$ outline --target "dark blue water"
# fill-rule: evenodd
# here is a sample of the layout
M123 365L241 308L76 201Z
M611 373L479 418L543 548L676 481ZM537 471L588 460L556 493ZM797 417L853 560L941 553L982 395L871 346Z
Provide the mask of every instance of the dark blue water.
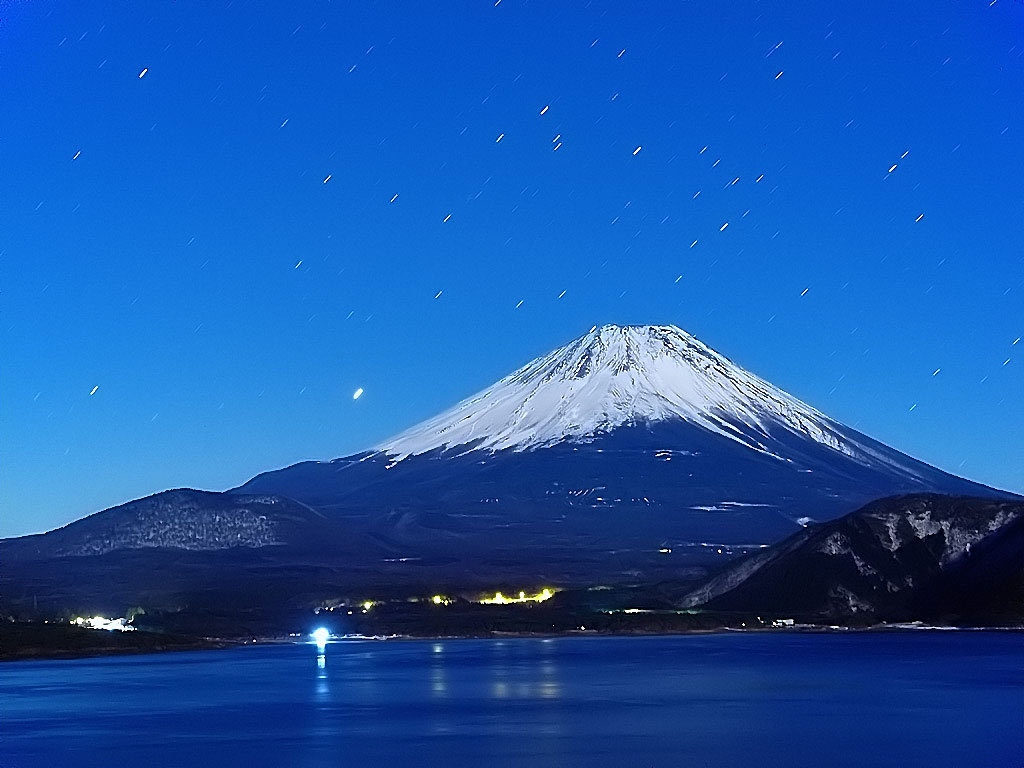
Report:
M51 662L20 662L0 666L0 766L340 766L698 766L1003 766L1024 767L1024 635L1011 633L928 633L824 635L766 634L667 637L358 642L331 643L322 669L313 646L246 647L234 650Z

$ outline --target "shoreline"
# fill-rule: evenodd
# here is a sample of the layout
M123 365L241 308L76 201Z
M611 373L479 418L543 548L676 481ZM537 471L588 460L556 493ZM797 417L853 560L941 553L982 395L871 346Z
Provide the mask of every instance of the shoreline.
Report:
M578 630L563 632L521 632L503 631L438 635L418 634L366 635L355 634L332 637L328 644L336 645L348 642L392 642L577 638L658 638L697 635L756 634L799 634L810 635L908 633L995 632L1024 633L1024 626L974 626L968 627L904 623L852 627L835 625L800 625L789 627L769 627L698 629L679 631L622 631ZM267 636L248 640L222 637L183 637L147 632L146 636L158 641L150 645L134 645L98 644L86 647L25 646L12 650L8 647L0 647L0 663L73 660L104 657L133 656L193 651L212 651L273 645L312 645L310 640L297 637ZM98 634L105 630L84 630ZM160 639L170 641L161 644Z
M126 632L104 630L45 623L0 623L0 662L40 661L177 652L196 650L217 650L236 646L241 643L225 638L215 638L170 634L137 630Z

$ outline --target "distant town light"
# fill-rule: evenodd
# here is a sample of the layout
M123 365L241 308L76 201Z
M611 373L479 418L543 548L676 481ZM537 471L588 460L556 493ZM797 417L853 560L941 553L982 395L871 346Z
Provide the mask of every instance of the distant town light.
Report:
M501 592L496 592L493 597L484 598L479 601L482 604L502 605L518 603L535 602L542 602L551 598L554 594L551 589L545 588L541 592L534 594L528 594L524 591L519 591L517 597L507 597Z

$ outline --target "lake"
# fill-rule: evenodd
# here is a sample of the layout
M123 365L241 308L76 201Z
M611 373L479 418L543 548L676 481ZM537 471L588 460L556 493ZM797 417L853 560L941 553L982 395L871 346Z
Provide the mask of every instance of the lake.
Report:
M823 634L765 633L646 637L582 637L423 641L342 641L329 644L321 660L312 644L256 646L231 650L0 664L0 766L261 766L664 766L930 766L1024 766L1024 635L1010 632L937 632Z

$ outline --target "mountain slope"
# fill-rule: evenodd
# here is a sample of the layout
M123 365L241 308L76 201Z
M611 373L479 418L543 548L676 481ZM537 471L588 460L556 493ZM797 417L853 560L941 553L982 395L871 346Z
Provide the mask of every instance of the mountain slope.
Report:
M868 440L737 365L675 326L625 326L605 325L532 362L451 409L379 445L376 450L394 461L439 450L528 450L568 441L586 442L622 426L680 421L759 453L784 461L789 458L777 442L791 436L819 444L864 465L886 465L910 477L917 476L922 467L908 458Z
M962 621L980 617L984 623L1006 620L1018 623L1024 616L1024 502L981 499L927 494L882 499L840 519L807 529L763 551L735 562L679 601L680 607L765 614L828 622L937 619Z
M231 495L182 489L163 492L108 509L45 534L6 540L2 546L6 560L32 559L41 555L52 557L100 555L117 550L136 549L177 549L191 551L213 551L237 548L255 548L283 545L300 536L322 516L293 500L272 496Z
M504 449L523 450L547 446L566 440L587 440L623 425L676 420L687 422L754 450L774 455L761 439L770 440L772 427L779 427L852 456L857 449L836 430L838 426L813 409L734 364L675 326L607 326L596 328L571 343L524 366L492 386L443 413L379 445L377 450L397 460L439 449L467 447L496 451Z

